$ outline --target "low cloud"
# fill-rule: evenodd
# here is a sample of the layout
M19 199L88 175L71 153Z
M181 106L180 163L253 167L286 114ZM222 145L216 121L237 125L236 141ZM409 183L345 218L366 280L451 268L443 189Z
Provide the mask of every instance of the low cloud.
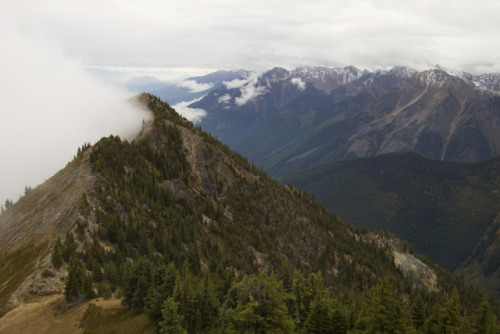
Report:
M191 92L194 93L202 92L210 89L214 86L213 85L208 83L199 83L195 81L191 80L185 80L181 82L176 85L190 89Z
M240 106L241 106L254 99L258 96L263 94L268 91L265 86L260 86L258 83L258 74L254 73L249 78L247 83L240 88L241 95L235 99L235 103Z
M187 107L190 105L202 99L203 97L189 101L183 102L181 102L172 106L178 113L190 121L196 124L197 123L201 122L202 118L206 116L208 113L204 110L200 108L193 108Z
M243 86L249 82L249 80L247 79L235 79L233 80L228 82L224 81L223 83L226 87L228 89L234 89L243 87Z
M150 117L149 113L126 101L132 96L124 92L104 84L91 75L79 61L68 56L58 44L35 29L32 30L16 22L15 17L4 16L0 22L0 40L9 47L0 53L0 71L2 75L0 91L0 155L0 200L2 205L6 198L16 201L23 192L26 185L34 187L50 177L67 164L77 152L77 148L87 142L94 143L104 136L114 134L126 138L132 138L138 133L143 119Z
M297 86L299 90L303 91L304 89L305 91L306 83L301 80L301 78L292 78L291 81L291 83Z
M218 98L218 103L225 104L229 103L231 99L231 96L229 94L225 94L227 95L224 95Z

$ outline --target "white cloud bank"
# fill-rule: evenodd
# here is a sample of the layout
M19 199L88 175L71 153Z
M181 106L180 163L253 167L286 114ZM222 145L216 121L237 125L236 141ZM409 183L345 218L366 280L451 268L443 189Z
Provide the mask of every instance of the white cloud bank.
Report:
M306 87L306 83L301 80L301 78L292 78L291 81L291 83L297 86L299 90L304 91Z
M225 94L225 95L219 97L218 99L218 103L225 104L229 103L231 100L231 96L229 94Z
M258 77L259 77L257 73L252 73L248 79L247 78L247 83L240 87L240 96L235 98L235 103L240 106L241 106L261 95L268 91L265 86L260 86L258 82Z
M176 85L190 89L190 91L194 93L201 92L211 89L214 85L207 83L199 83L193 80L185 80L181 82Z
M125 137L134 136L140 129L142 119L149 117L149 113L128 103L129 95L98 82L78 60L68 57L58 43L38 32L44 30L27 29L15 20L14 15L10 16L4 13L0 15L0 39L4 47L0 56L0 205L8 198L15 201L27 185L34 187L41 183L67 164L77 152L77 148L86 142L95 142L104 136L115 134Z
M249 79L234 79L234 80L226 82L225 80L223 83L227 89L231 89L240 88L242 87L249 82Z
M36 21L54 38L61 41L64 50L81 58L88 66L118 66L164 68L214 68L218 69L241 68L263 70L278 66L293 68L300 65L322 65L336 67L350 65L370 69L398 65L404 65L418 69L431 68L438 64L455 69L479 72L500 71L500 0L442 0L438 1L364 0L256 0L252 1L202 0L183 1L171 0L103 0L73 1L51 0L3 0L23 9L20 15L25 22Z
M201 122L202 118L206 116L207 112L204 110L200 108L190 108L188 107L189 105L198 101L202 99L204 97L201 97L190 101L182 102L172 106L178 113L190 121L196 124L197 123Z

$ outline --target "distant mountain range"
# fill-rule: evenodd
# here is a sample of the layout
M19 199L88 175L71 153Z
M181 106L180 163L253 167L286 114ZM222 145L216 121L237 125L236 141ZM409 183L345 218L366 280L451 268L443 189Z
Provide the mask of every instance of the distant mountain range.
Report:
M147 76L135 77L127 81L124 85L128 90L134 93L138 93L147 92L157 96L173 105L182 102L191 101L205 95L210 91L221 87L225 81L239 80L247 77L250 72L243 70L235 70L229 71L222 70L203 76L188 78L178 83L172 83L164 82L153 76Z
M483 161L497 157L500 146L500 74L473 75L440 67L420 72L404 67L395 67L389 70L371 72L350 66L338 69L322 67L300 67L291 71L281 68L275 68L260 75L252 72L241 73L240 77L224 80L203 93L204 97L188 106L208 112L201 122L202 128L242 154L276 178L299 185L312 193L332 211L361 228L365 226L390 231L414 244L417 250L495 295L500 295L500 282L497 270L500 266L500 248L496 235L499 225L498 160L471 165L467 163ZM193 80L200 85L211 81L201 78Z
M494 74L475 76L462 72L446 71L442 68L419 72L403 67L396 67L388 71L368 72L351 66L341 69L300 67L292 71L276 68L244 81L230 82L210 91L205 97L189 106L207 111L207 116L201 121L201 126L232 148L240 152L275 177L280 178L293 172L306 169L343 158L372 156L392 152L416 151L438 160L478 161L490 158L498 154L500 138L497 134L500 124L500 98L494 93L499 89L500 75Z

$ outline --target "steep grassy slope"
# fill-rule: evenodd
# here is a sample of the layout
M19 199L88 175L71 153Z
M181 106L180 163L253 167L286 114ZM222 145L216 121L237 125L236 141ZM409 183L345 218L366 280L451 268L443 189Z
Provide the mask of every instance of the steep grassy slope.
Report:
M73 228L75 223L79 216L78 208L82 193L89 191L93 188L94 177L92 175L87 152L69 164L50 179L18 200L14 205L0 215L0 314L13 305L29 299L38 294L51 293L53 288L45 284L29 283L33 279L40 276L39 272L46 268L49 262L52 245L57 238ZM59 282L59 289L64 285Z
M500 157L482 163L468 164L453 162L441 162L429 159L414 153L380 155L376 157L341 161L291 176L285 180L297 185L315 194L317 199L359 228L365 226L390 231L413 244L417 250L449 269L454 270L466 260L477 246L483 251L485 246L479 246L480 240L485 237L490 242L496 231L494 221L500 210Z

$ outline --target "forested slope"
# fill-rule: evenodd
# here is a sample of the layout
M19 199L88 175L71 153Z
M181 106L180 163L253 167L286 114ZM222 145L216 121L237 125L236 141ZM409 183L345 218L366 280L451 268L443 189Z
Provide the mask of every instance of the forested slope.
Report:
M284 332L338 333L353 332L411 332L418 329L430 331L439 330L469 331L480 326L496 327L495 306L483 301L481 294L467 287L448 272L421 258L436 275L435 287L416 285L411 271L406 277L394 263L395 251L417 260L410 247L388 235L360 234L302 191L288 186L282 186L216 140L180 117L168 105L149 95L143 95L139 98L154 113L154 120L147 124L137 139L129 143L113 135L79 151L74 163L89 164L93 175L92 188L81 193L76 215L67 222L70 227L52 243L49 264L34 269L46 271L46 276L65 274L64 295L68 305L97 297L123 298L123 304L133 310L144 313L156 324L161 332Z

